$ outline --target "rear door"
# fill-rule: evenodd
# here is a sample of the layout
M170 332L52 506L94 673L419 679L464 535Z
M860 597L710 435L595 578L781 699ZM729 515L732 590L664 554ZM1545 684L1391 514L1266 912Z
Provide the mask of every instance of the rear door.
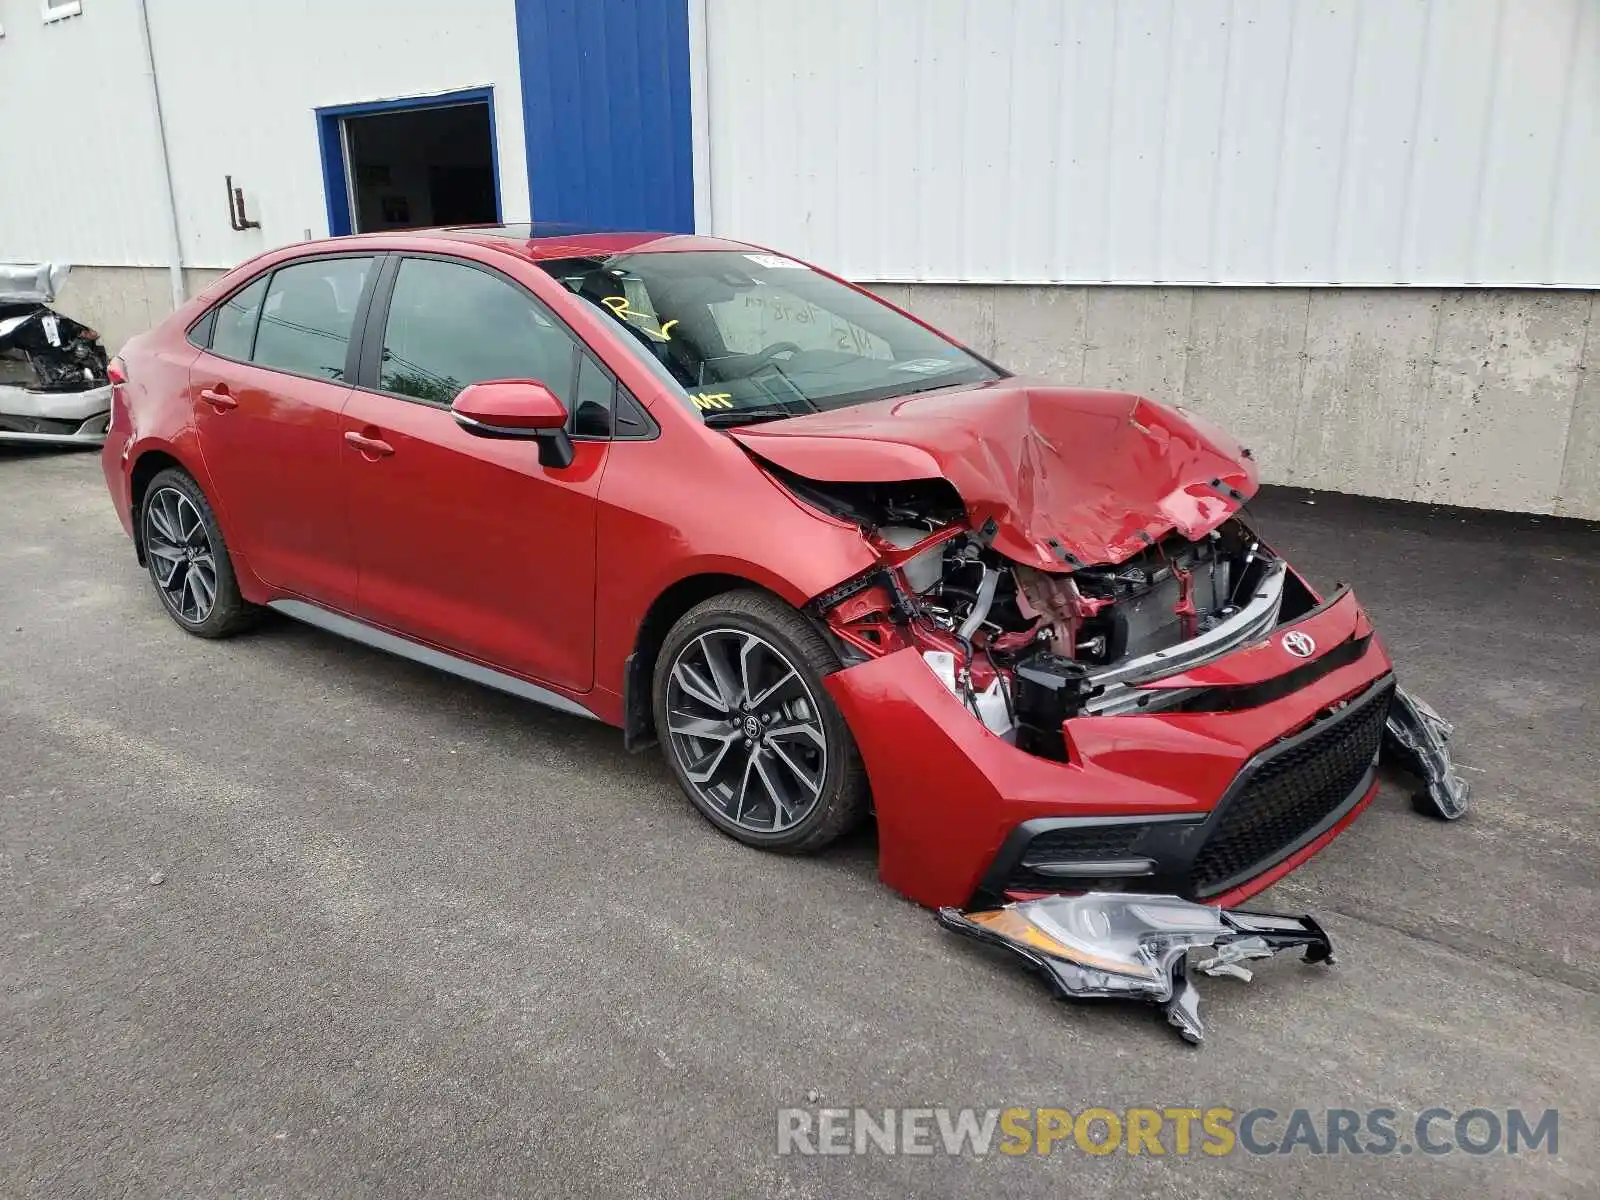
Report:
M206 318L210 336L190 370L191 398L200 445L229 544L259 577L276 587L346 611L354 609L356 576L341 480L340 413L350 393L356 357L351 336L376 274L373 256L337 256L284 263L233 294Z
M596 495L608 448L614 382L549 309L514 281L482 265L445 257L409 256L392 259L367 329L364 375L343 411L341 445L358 579L358 613L367 620L501 669L581 693L593 683ZM544 382L573 411L574 463L562 469L544 469L532 441L483 439L458 427L448 406L466 384L506 377Z

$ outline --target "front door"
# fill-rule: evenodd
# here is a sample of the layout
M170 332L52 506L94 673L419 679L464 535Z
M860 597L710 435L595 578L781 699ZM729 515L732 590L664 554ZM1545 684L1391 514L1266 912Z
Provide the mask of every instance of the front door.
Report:
M596 495L609 444L604 439L575 439L576 460L564 469L544 469L533 442L489 440L469 434L456 425L448 405L467 383L506 378L539 380L574 408L579 389L609 392L611 381L537 300L499 273L459 261L419 257L400 260L383 332L376 389L353 392L342 414L342 453L358 579L358 612L366 620L511 673L582 693L593 683Z
M354 608L355 577L341 477L340 413L351 391L346 375L352 327L373 267L371 257L342 257L295 262L251 283L216 309L208 345L190 368L191 399L201 448L229 544L255 574L275 587L348 611Z

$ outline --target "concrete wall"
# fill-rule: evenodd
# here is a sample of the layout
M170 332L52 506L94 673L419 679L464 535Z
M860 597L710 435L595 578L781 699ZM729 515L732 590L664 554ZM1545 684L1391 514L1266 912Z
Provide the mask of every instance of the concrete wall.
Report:
M1600 309L1590 291L961 285L876 284L873 290L953 333L1010 369L1060 382L1125 389L1186 406L1226 426L1254 450L1265 481L1405 500L1600 519Z
M152 327L172 311L171 288L168 269L153 267L113 267L75 266L52 306L59 311L96 329L110 352L114 353L131 337ZM191 268L184 271L186 294L192 297L227 272L221 269Z

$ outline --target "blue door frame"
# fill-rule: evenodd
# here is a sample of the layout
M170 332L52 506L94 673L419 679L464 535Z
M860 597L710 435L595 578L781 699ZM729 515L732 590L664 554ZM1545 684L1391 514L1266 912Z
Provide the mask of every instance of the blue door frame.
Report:
M499 160L492 86L444 93L320 108L315 109L321 151L329 236L342 236L353 232L347 170L341 126L345 118L478 103L487 105L497 221L502 218Z

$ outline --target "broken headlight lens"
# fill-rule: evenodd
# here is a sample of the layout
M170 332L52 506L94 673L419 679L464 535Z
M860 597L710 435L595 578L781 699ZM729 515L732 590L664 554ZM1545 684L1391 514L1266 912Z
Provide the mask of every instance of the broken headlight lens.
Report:
M1173 952L1210 944L1229 931L1217 909L1173 898L1099 893L1072 897L1061 896L1015 904L999 910L968 914L968 918L999 936L1085 968L1102 971L1158 985L1164 977L1164 964Z
M1412 805L1417 812L1453 821L1463 815L1468 806L1470 791L1467 781L1461 778L1453 762L1449 744L1454 727L1422 700L1397 686L1390 705L1383 743L1383 757L1419 778L1424 786L1412 794Z
M1312 918L1230 911L1169 896L1090 892L1080 896L1055 896L967 914L949 907L938 911L939 922L953 931L1014 952L1047 978L1058 997L1068 999L1134 998L1158 1004L1184 1039L1197 1044L1205 1032L1198 1013L1199 997L1189 977L1188 951L1205 949L1193 968L1200 973L1250 979L1250 973L1240 963L1301 947L1308 962L1332 962L1332 947L1326 934Z

